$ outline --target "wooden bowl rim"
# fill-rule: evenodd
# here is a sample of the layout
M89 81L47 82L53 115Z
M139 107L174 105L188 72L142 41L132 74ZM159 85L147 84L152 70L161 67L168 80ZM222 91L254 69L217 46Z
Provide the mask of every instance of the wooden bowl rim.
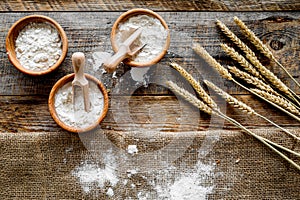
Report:
M163 49L159 55L150 61L146 62L138 62L131 60L126 59L124 62L129 65L135 67L146 67L155 64L161 60L167 52L168 49L170 45L170 32L167 24L163 18L160 15L153 11L148 9L140 8L136 8L128 11L120 15L117 19L113 25L111 33L111 37L110 37L113 50L115 52L119 51L115 41L116 33L116 31L120 22L127 20L129 17L142 14L151 16L156 18L159 19L164 28L167 30L168 34L166 40L166 42Z
M9 61L20 71L24 73L29 75L36 76L43 75L51 72L58 68L64 60L67 54L68 48L68 40L65 32L61 26L56 21L49 17L42 15L30 15L22 18L15 22L11 27L8 32L6 39L6 50L8 57ZM57 31L60 36L62 43L62 53L60 57L57 61L56 63L46 70L42 71L37 71L29 70L25 68L21 65L16 57L15 50L15 40L16 38L14 36L19 34L19 31L31 22L42 22L42 21L48 23L54 27Z
M99 88L103 95L104 100L103 109L97 121L93 124L87 127L83 128L78 128L69 126L62 122L59 118L56 112L55 107L55 95L58 90L66 84L74 79L74 73L65 76L58 80L52 88L49 96L48 103L49 110L52 117L57 124L64 129L70 132L77 133L86 132L91 130L101 123L107 114L108 110L108 95L107 91L101 81L94 77L88 74L85 74L85 76L88 80L92 81L97 84Z

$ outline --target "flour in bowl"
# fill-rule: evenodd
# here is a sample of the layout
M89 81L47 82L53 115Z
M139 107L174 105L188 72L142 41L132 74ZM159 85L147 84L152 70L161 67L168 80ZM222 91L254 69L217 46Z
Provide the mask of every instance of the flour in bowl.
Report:
M80 89L76 90L75 101L75 105L73 105L72 98L72 84L73 83L69 82L62 87L56 92L55 97L55 108L58 118L65 124L72 127L81 128L85 128L94 124L102 114L104 106L104 99L103 94L96 83L89 81L89 99L90 97L91 108L89 112L86 112L84 108L84 101L82 93Z
M133 58L134 61L139 62L148 62L152 60L158 56L164 49L166 43L166 39L168 35L168 30L166 30L162 24L159 19L146 15L138 15L129 18L128 20L124 22L119 24L116 34L116 42L118 45L125 41L129 36L129 32L133 30L138 28L142 28L142 32L140 36L135 42L133 46L139 47L145 44L147 45Z
M25 68L29 70L36 71L43 71L48 69L55 64L60 57L62 53L62 45L60 36L56 29L47 23L31 23L24 27L20 32L15 42L15 48L16 56L21 65Z

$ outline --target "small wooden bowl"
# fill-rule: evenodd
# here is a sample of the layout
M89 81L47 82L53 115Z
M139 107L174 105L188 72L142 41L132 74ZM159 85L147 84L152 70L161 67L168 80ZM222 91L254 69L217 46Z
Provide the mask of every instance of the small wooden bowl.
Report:
M68 42L67 37L62 27L55 21L49 17L48 17L41 15L31 15L22 18L13 24L13 25L9 30L8 34L6 38L6 51L8 55L8 57L10 61L17 69L26 74L34 76L44 75L53 71L62 63L65 58L67 54L68 46ZM16 57L15 48L15 42L18 36L20 31L27 25L32 22L35 23L47 23L51 25L56 29L60 36L62 43L62 53L60 57L54 65L43 71L37 71L29 70L25 68L21 65Z
M119 24L126 21L129 18L133 16L140 15L146 15L159 19L159 20L163 26L168 32L168 33L164 47L161 53L156 57L152 60L147 62L138 62L131 60L127 59L123 61L130 66L137 67L144 67L153 65L160 61L166 53L170 45L170 34L169 29L167 24L161 16L151 10L147 9L137 8L138 9L133 9L126 12L120 15L119 17L115 22L112 28L111 37L111 44L114 51L116 52L118 51L118 47L115 39Z
M92 76L85 73L85 77L90 81L92 81L97 84L103 95L104 101L102 114L99 117L95 122L95 123L87 127L83 128L72 127L68 125L67 125L60 120L56 112L55 105L55 95L58 90L63 86L69 82L73 81L75 74L73 73L74 74L70 74L63 77L58 81L56 83L53 87L50 93L48 101L49 110L52 117L57 124L64 129L70 132L78 133L85 132L89 131L93 129L102 122L107 113L108 109L108 95L106 90L103 84L99 80Z

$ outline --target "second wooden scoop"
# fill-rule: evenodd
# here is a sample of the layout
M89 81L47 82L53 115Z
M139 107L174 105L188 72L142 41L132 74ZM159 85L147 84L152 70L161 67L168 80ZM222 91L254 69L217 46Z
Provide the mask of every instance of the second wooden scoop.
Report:
M74 105L75 103L75 86L79 86L81 89L83 95L84 101L84 107L86 112L89 112L90 108L89 93L89 88L88 81L85 77L84 73L85 59L85 55L81 52L77 52L72 55L72 64L74 69L75 75L73 82L72 80L73 103Z
M104 63L104 69L109 73L111 73L115 71L119 63L123 61L126 58L131 57L133 56L143 48L146 44L143 45L134 49L135 50L131 50L130 47L134 42L140 35L142 33L142 29L141 28L137 28L123 43L122 42L119 46L118 52L112 56L113 57L107 59Z

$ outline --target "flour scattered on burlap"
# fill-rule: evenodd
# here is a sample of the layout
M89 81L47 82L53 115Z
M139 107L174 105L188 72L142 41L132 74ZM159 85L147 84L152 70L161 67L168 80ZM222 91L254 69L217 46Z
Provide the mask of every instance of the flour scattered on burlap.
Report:
M104 189L105 184L107 183L111 186L108 190L106 194L109 196L113 196L114 194L112 187L116 186L116 185L119 181L119 180L116 174L116 170L117 166L114 155L110 150L106 154L103 162L102 165L93 161L87 160L84 161L72 171L72 175L76 177L81 185L83 190L85 193L89 193L95 186Z
M150 182L154 187L157 193L157 199L183 200L199 200L206 199L208 194L212 194L215 186L214 180L216 175L214 171L215 169L214 165L203 164L202 162L198 161L194 169L191 169L186 172L178 172L176 168L174 169L168 169L160 171L156 176L155 179Z

